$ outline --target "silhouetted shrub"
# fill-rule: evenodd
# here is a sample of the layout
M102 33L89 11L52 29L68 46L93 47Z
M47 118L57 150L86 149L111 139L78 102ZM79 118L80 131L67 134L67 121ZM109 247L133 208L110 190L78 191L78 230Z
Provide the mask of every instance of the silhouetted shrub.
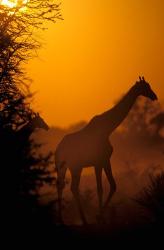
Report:
M164 172L160 172L162 173L155 176L151 175L150 178L150 184L142 190L136 199L136 200L138 203L140 205L145 208L150 212L151 212L154 217L155 221L159 223L164 223Z

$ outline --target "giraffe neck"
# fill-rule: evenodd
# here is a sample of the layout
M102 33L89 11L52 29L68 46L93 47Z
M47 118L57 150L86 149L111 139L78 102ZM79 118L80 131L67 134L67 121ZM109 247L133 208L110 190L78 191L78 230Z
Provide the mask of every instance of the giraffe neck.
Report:
M102 131L102 136L103 134L107 136L108 136L121 124L128 114L136 100L139 95L134 85L123 98L111 109L98 116L98 121L97 125L98 125L100 130Z

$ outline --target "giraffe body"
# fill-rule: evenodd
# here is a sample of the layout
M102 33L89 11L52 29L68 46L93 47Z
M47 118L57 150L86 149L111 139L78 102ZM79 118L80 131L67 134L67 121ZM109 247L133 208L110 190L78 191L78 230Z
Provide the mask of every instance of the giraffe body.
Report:
M101 138L101 135L90 134L86 128L83 129L73 134L66 135L61 142L58 147L55 154L56 163L56 167L61 165L59 164L66 161L66 164L70 170L74 168L84 168L97 165L102 159L106 158L110 158L113 151L113 148L108 139L109 138Z

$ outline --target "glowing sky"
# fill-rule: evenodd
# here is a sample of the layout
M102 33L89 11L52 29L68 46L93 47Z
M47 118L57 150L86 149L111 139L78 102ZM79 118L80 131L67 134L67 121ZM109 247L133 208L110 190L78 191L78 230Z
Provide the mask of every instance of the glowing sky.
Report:
M42 34L44 47L39 54L39 59L35 59L28 64L29 75L33 79L32 90L37 90L34 105L50 125L68 126L68 125L81 120L88 120L94 115L102 112L111 107L114 102L134 83L139 75L144 75L147 81L151 83L153 88L158 95L161 102L164 98L164 0L139 0L135 1L127 0L85 0L81 1L73 0L63 0L61 8L64 21L58 21L55 25L51 24L48 25L49 29Z
M22 4L20 5L27 3L28 0L0 0L0 4L4 5L10 8L14 8L15 7L19 4Z

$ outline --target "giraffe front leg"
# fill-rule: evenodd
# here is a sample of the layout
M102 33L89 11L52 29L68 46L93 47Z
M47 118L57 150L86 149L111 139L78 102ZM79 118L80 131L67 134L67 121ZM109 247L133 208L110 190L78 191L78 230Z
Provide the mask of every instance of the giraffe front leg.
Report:
M97 191L99 206L99 213L96 218L97 218L98 225L99 224L100 224L104 223L103 212L103 194L102 179L102 170L101 163L99 166L95 166L96 181L97 183Z
M103 194L102 179L102 168L98 166L96 167L95 168L96 179L97 185L97 192L99 204L99 212L100 216L102 214L103 200Z
M104 204L103 209L107 209L106 208L111 200L111 199L116 191L116 183L113 176L112 172L111 165L110 163L106 163L104 166L104 170L107 177L108 181L110 185L110 190L107 198Z
M83 223L83 224L87 225L87 221L83 211L80 199L79 186L81 173L81 169L80 171L72 172L71 171L72 177L71 190L75 199L79 212L81 219Z

